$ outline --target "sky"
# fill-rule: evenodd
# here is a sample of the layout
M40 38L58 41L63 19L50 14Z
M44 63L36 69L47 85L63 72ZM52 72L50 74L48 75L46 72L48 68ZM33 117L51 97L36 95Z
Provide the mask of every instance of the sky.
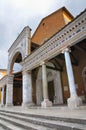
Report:
M29 26L32 30L32 36L42 18L46 17L46 16L55 11L64 6L71 12L74 17L75 17L83 11L86 7L86 0L0 0L0 69L7 69L8 54L8 50L9 48L13 43L19 34L23 29L25 26Z

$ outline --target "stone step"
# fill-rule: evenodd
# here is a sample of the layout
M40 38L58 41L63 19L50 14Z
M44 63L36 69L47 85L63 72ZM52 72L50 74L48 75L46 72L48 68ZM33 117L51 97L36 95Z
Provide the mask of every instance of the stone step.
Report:
M38 125L31 123L21 120L17 119L17 116L16 119L11 117L6 116L2 116L0 113L0 119L2 123L2 125L3 125L5 129L3 130L57 130L53 128L53 129L43 126ZM2 130L1 128L0 130Z
M39 118L53 120L58 121L62 121L72 123L85 124L86 124L86 119L78 119L74 118L60 117L50 116L46 115L48 116L42 115L33 114L25 113L17 112L4 110L0 110L0 112L9 113L17 115L21 115L26 117L30 117Z
M9 120L14 122L15 120L17 123L22 122L22 125L23 123L26 127L28 122L32 128L36 128L40 130L42 129L49 130L47 129L52 130L50 129L55 130L86 130L86 125L84 124L71 123L62 121L53 120L40 118L37 117L37 118L33 116L34 117L28 117L23 115L15 114L13 111L12 113L8 112L9 113L4 112L0 112L0 117L1 119L6 118L3 120ZM43 128L44 126L48 128L44 128L44 129ZM39 124L41 128L38 128L39 126Z
M0 130L13 130L11 129L16 130L25 130L21 128L23 127L19 127L14 125L9 122L2 119L1 121L0 119L0 126L1 126Z
M7 127L4 125L3 126L4 123L0 123L0 130L11 130L11 129ZM1 122L1 119L0 121Z

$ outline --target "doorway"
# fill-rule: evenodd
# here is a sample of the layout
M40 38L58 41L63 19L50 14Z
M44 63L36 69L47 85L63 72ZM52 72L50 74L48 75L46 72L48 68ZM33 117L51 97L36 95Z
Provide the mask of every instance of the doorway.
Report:
M14 75L13 89L13 102L14 106L20 106L22 103L22 73L20 72L15 74Z
M49 81L48 84L48 90L49 100L53 102L51 103L54 103L54 94L55 96L54 87L54 81Z

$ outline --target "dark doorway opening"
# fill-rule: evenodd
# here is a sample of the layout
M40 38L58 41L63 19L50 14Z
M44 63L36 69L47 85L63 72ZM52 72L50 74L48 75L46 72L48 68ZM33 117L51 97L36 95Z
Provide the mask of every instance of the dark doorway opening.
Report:
M6 85L4 88L4 106L6 103Z
M14 75L13 90L13 102L14 106L18 106L22 104L22 73L20 72L16 73Z
M48 84L48 90L49 100L53 102L52 103L54 102L54 93L55 95L54 88L54 82L53 81L49 81Z

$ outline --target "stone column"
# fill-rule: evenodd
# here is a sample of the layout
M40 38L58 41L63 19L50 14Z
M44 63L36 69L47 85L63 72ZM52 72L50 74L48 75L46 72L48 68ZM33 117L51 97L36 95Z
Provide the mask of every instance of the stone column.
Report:
M1 102L1 106L4 106L4 87L2 87L2 91Z
M48 90L47 77L46 66L44 62L42 64L42 74L43 88L43 96L44 100L41 104L42 107L44 108L52 106L52 102L50 100L49 102L48 94Z
M36 82L36 95L37 105L40 105L42 100L43 95L41 94L43 93L42 90L42 79L37 79Z
M67 72L69 84L70 96L71 97L67 100L68 104L68 107L71 108L76 108L78 106L82 105L82 101L80 97L77 96L77 94L75 84L73 72L72 67L71 61L68 48L66 49L65 49L64 53L66 65Z
M54 83L55 95L54 104L63 104L63 98L62 91L61 78L60 73L61 72L57 71L54 76Z
M22 94L23 98L23 101L22 106L26 107L31 106L33 106L32 99L32 81L31 72L23 71L23 96Z
M13 80L14 76L12 75L8 75L7 83L6 92L6 106L13 106Z

